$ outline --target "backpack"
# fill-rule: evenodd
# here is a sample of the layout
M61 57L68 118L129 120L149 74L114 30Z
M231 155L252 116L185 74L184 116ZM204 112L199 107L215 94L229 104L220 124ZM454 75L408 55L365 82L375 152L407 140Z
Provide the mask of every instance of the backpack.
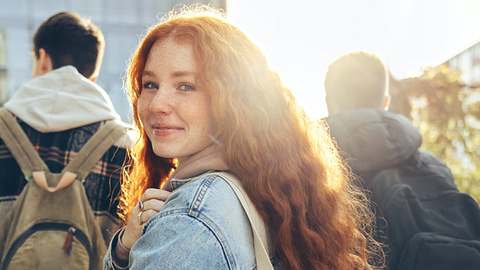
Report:
M445 179L437 170L423 171L408 171L400 167L383 170L363 179L372 197L376 213L377 222L376 226L378 239L387 245L385 250L389 269L394 270L475 270L480 269L480 211L478 203L468 195L460 192Z
M74 159L70 161L60 174L51 173L14 117L5 109L0 109L0 135L17 162L27 181L26 185L6 216L0 218L0 269L101 269L103 257L106 251L106 246L83 187L83 181L104 153L125 134L126 129L113 120L105 122L99 129L88 141Z

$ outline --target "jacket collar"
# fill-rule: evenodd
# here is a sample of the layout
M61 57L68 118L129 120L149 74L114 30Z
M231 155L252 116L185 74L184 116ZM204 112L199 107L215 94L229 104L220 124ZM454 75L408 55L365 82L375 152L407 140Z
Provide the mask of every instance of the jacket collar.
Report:
M351 111L345 112L333 115L327 118L327 122L332 136L338 145L342 155L352 169L356 172L363 172L374 171L391 167L401 163L412 156L417 151L421 144L422 140L419 132L408 119L398 114L376 109L359 109Z

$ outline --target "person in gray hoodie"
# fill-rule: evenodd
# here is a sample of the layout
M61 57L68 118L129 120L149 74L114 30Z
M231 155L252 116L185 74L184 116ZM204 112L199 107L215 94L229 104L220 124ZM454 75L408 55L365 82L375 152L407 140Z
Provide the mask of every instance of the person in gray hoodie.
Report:
M326 101L329 115L326 121L342 156L371 200L377 219L375 231L378 240L385 244L386 264L390 269L480 269L480 231L480 215L478 204L469 196L458 191L451 172L447 166L431 154L419 150L422 140L420 133L407 118L395 113L387 111L390 101L389 92L389 73L383 63L374 55L363 52L354 52L341 57L330 65L325 79Z
M103 55L104 45L103 34L97 26L76 14L68 12L61 12L52 16L42 23L34 35L33 42L34 62L32 79L21 86L4 106L9 111L13 114L47 166L52 173L60 173L67 163L73 159L83 146L106 120L115 120L128 130L128 125L120 120L107 93L95 81L99 73ZM84 181L84 185L87 196L101 228L106 243L121 224L117 211L120 183L121 167L124 163L127 148L132 142L132 136L126 135L105 153ZM0 212L9 209L23 189L26 183L21 170L4 142L0 138Z

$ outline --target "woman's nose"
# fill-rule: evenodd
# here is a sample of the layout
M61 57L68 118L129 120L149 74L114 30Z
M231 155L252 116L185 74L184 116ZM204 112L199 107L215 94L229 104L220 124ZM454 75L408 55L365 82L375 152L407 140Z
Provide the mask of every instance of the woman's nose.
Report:
M160 113L167 114L171 112L173 108L174 104L174 96L168 91L166 91L158 90L154 96L153 96L151 101L150 104L150 111L154 113Z

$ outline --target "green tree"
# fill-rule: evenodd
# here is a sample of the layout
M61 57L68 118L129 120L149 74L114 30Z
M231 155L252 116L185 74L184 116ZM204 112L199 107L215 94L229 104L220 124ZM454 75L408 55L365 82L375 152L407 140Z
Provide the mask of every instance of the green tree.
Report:
M480 202L480 86L466 85L462 82L460 74L444 65L426 69L422 75L418 77L399 80L392 78L391 83L392 106L391 110L403 114L411 119L420 130L423 137L422 149L431 152L445 162L451 169L455 177L456 182L460 190L469 193Z

